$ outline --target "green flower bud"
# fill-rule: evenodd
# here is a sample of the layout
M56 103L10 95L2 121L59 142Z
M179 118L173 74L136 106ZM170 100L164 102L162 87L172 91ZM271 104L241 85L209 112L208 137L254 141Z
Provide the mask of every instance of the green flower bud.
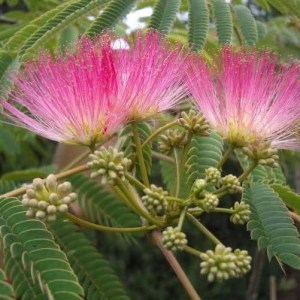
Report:
M91 178L101 177L101 184L107 184L105 183L114 184L115 178L120 178L121 180L125 180L125 173L129 168L131 164L131 160L125 158L123 152L118 152L118 150L110 146L107 150L105 147L101 147L99 151L95 151L94 153L89 155L91 161L87 164L89 168L93 170L91 174Z
M168 203L166 197L169 194L160 187L158 187L153 184L151 184L150 188L148 188L144 189L144 191L145 195L141 198L144 205L149 212L154 215L161 216L165 215L166 209L167 211Z
M222 187L228 188L227 189L230 194L231 193L241 193L243 190L237 177L231 174L230 174L228 175L227 175L221 179L221 183Z
M239 202L235 202L233 209L234 211L230 217L230 221L235 224L239 224L242 225L248 222L250 218L251 211L250 210L250 206L243 201Z
M162 233L162 242L165 248L172 251L182 251L187 243L186 234L182 232L177 228L171 227L167 227Z
M275 149L273 149L270 142L260 142L262 143L248 145L242 148L243 153L249 157L255 162L264 165L272 167L274 167L278 165L279 156L278 155L278 151Z
M215 208L219 205L219 200L217 196L211 193L207 192L206 192L204 196L204 199L199 201L201 204L201 209L202 207L204 211L209 212Z
M206 180L202 179L198 179L194 182L193 186L192 191L194 194L196 198L202 198L203 194L204 191L208 184L207 184Z
M188 141L186 132L178 130L178 129L171 129L166 131L162 136L161 134L158 144L159 151L168 155L171 153L174 148L180 148L184 146Z
M204 253L202 253L200 257L203 260L200 264L201 274L207 275L208 281L221 281L226 280L230 278L234 278L239 277L245 274L250 270L251 266L251 258L248 254L248 252L243 250L237 249L233 252L231 248L220 244L216 246L215 251L209 250Z
M210 126L208 122L205 118L202 113L197 113L193 110L190 110L188 113L184 112L181 113L181 117L177 120L178 124L180 125L195 135L204 136L208 136L210 133Z
M56 217L49 217L54 215L58 212L67 212L68 208L68 204L74 202L77 198L77 194L71 192L72 188L70 182L65 182L61 184L57 184L57 180L55 175L51 174L44 180L38 178L34 179L32 184L28 188L23 196L22 200L22 204L28 207L26 215L30 217L35 217L42 220L48 221L56 219ZM68 199L68 203L65 203L64 199Z
M205 180L209 183L211 183L215 185L218 185L220 180L221 180L221 173L218 169L213 167L208 167L210 168L205 169Z

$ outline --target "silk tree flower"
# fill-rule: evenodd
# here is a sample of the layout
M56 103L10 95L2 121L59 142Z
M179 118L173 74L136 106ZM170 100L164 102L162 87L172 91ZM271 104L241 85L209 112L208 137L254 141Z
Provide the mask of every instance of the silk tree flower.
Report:
M111 47L114 37L108 34L102 35L93 41L86 37L81 38L74 53L68 52L64 55L58 55L54 57L46 53L41 54L35 62L29 62L15 82L16 88L9 97L14 103L3 101L4 114L18 125L54 141L74 144L93 145L106 139L132 119L142 119L153 116L157 113L173 107L182 96L185 88L182 83L185 72L183 67L184 63L184 56L178 48L172 50L157 33L149 31L146 35L139 34L135 42L127 49L116 50Z
M274 149L299 149L299 140L296 135L299 127L300 109L300 98L299 65L278 65L276 56L266 52L259 52L243 50L239 52L227 47L222 50L214 66L210 69L199 57L193 56L189 64L188 77L188 86L197 106L215 129L223 137L236 147L242 147L248 144L258 144L262 142L269 142Z

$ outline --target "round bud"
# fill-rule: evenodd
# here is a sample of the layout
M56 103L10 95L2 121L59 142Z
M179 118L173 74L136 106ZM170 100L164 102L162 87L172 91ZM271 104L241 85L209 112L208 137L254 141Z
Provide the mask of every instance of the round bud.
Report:
M46 214L44 211L40 210L38 210L35 215L36 218L41 219L45 218Z

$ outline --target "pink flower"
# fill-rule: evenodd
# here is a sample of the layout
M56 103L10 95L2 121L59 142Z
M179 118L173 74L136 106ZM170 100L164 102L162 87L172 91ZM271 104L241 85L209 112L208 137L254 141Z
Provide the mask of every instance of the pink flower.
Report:
M126 106L130 108L129 118L133 120L137 120L155 116L159 113L173 108L183 97L186 93L185 77L186 69L186 57L177 45L172 51L166 41L164 41L160 35L154 31L149 31L145 36L139 34L132 51L124 51L120 58L118 71L117 72L120 76L119 80L123 86L122 96L126 103Z
M199 109L213 126L223 137L236 146L241 147L248 143L263 141L271 142L272 147L279 149L294 149L299 148L299 140L296 136L296 130L300 116L300 97L299 66L295 65L285 66L276 64L276 57L267 52L248 52L244 50L237 52L229 48L223 48L218 61L220 66L214 65L211 70L199 57L193 57L189 63L188 80L188 85L191 93L194 98Z
M143 119L153 116L157 113L171 108L181 99L185 89L182 83L185 72L184 67L184 57L178 49L171 50L158 34L150 31L144 37L142 34L138 35L136 42L126 50L115 50L111 48L112 38L108 35L104 35L93 41L84 36L78 43L76 52L53 58L48 54L43 54L39 56L38 60L27 64L24 71L16 81L16 90L12 93L10 98L18 107L3 101L4 114L17 124L49 139L65 143L91 145L103 141L132 119Z

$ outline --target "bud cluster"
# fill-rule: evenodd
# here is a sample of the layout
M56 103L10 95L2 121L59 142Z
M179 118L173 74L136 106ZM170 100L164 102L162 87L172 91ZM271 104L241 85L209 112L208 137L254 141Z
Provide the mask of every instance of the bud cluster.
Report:
M55 221L57 212L64 213L68 211L68 205L73 202L77 199L77 194L72 192L72 187L70 182L65 182L58 185L55 175L51 174L45 180L45 181L39 178L34 179L31 185L29 185L26 191L26 194L23 195L22 204L28 207L26 214L28 216L33 217L44 220L51 221Z
M151 184L150 188L148 188L144 189L144 191L145 195L141 198L143 203L146 208L151 214L159 216L163 216L164 215L166 210L167 210L168 204L166 197L168 194L168 192L164 190L160 187L155 186L157 185Z
M221 179L221 186L226 188L229 193L240 193L244 190L243 189L241 186L240 182L237 177L231 174L230 174L228 175L227 175Z
M207 212L211 211L219 205L219 200L217 196L211 193L207 192L206 192L203 200L199 201L202 209Z
M158 143L158 145L159 151L168 155L171 153L174 148L180 148L187 144L188 140L186 132L178 130L179 129L169 129L162 135L160 135L160 139Z
M208 281L219 281L226 280L230 278L234 278L239 277L245 274L250 270L251 266L251 257L249 256L247 251L238 249L236 249L233 253L232 248L223 246L225 245L218 244L214 251L209 250L204 253L199 257L204 261L200 263L201 273L207 275Z
M250 210L250 206L243 201L239 202L235 202L233 209L234 211L230 217L230 221L235 224L239 224L242 225L248 222L250 218L251 211Z
M208 185L207 181L203 179L197 179L194 183L192 189L192 191L196 197L197 199L198 197L198 199L203 197L204 193L205 190Z
M213 167L208 167L210 168L205 169L205 178L208 183L211 183L215 185L218 185L221 179L221 173L218 169Z
M265 165L272 167L277 166L278 164L278 160L279 158L277 149L273 149L270 142L262 142L257 145L249 145L242 148L243 153L249 157L255 162L260 164Z
M162 233L162 242L165 248L172 251L181 251L183 250L185 245L187 245L187 241L186 234L182 232L177 228L171 227L167 227Z
M203 115L203 114L195 112L194 110L190 110L188 113L184 112L181 113L181 117L177 120L178 124L185 128L187 130L196 135L204 136L208 136L210 133L210 126L208 122Z
M113 184L116 178L120 178L121 180L125 180L125 173L129 168L131 164L131 160L124 157L124 152L118 152L118 150L112 147L106 148L102 146L98 152L97 149L94 153L89 155L91 161L87 164L89 168L93 170L91 174L91 178L101 177L101 183L104 184L108 183Z

